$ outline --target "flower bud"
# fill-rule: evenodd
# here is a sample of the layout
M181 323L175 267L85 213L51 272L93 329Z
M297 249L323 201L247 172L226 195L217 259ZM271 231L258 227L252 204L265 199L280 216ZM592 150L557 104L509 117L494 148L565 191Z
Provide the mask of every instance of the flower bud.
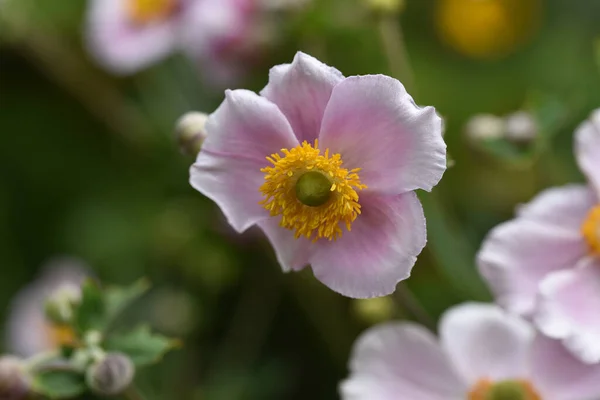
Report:
M79 288L70 286L64 286L48 297L45 304L45 313L47 318L53 323L61 325L70 323L74 314L74 307L79 303L81 295Z
M19 358L11 356L2 356L0 359L0 399L5 400L16 400L25 399L30 389L30 379L23 366L22 362Z
M366 299L359 299L353 300L353 311L360 320L368 324L374 324L389 320L394 316L395 306L393 299L389 296L374 298Z
M175 131L178 144L182 153L195 156L200 151L202 144L207 136L205 126L208 116L207 114L199 112L188 112L177 120Z
M518 111L507 116L505 120L506 128L505 135L508 140L520 143L526 143L534 140L537 135L538 131L537 123L531 114L525 111Z
M399 13L403 11L405 7L405 0L364 0L368 7L375 12L385 14L392 14Z
M479 114L470 118L464 128L465 134L469 140L475 143L482 141L498 139L504 136L505 123L503 119L491 114Z
M91 365L88 369L86 374L86 378L88 385L94 393L101 395L108 396L121 394L129 387L133 380L135 372L135 368L130 358L123 354L119 353L108 353L105 357Z

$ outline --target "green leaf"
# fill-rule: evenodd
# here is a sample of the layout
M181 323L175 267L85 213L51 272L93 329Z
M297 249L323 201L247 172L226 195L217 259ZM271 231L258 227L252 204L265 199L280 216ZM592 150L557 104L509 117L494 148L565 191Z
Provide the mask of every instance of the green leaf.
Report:
M83 376L77 372L64 370L49 370L40 373L34 377L33 384L33 388L35 392L51 399L59 399L72 398L81 395L86 389L85 381Z
M106 306L102 291L98 283L91 279L88 279L82 283L82 299L80 304L75 313L75 327L80 334L84 333L91 330L101 330L104 328L106 321Z
M110 287L105 290L106 312L107 319L111 321L118 317L125 309L144 294L149 289L150 285L146 279L141 279L127 287Z
M115 334L109 337L105 342L104 347L106 351L113 352L120 352L129 356L134 364L138 367L156 363L169 351L180 346L180 342L158 334L153 334L150 330L148 326L141 326L130 332L121 334Z

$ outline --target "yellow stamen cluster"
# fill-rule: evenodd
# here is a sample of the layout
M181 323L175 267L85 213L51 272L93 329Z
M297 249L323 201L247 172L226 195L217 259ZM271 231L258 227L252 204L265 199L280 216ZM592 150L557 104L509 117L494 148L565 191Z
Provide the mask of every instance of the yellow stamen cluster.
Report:
M596 255L600 256L600 205L596 205L589 213L581 228L582 233L588 244L592 253Z
M72 328L67 325L60 325L52 324L47 327L48 332L48 336L52 345L58 348L59 347L67 345L73 345L76 340L75 334Z
M538 400L542 400L541 396L539 395L530 382L523 380L512 380L497 382L493 382L487 379L479 380L470 392L469 392L467 400Z
M127 12L130 20L136 24L143 25L158 21L164 20L174 12L177 4L177 0L128 0L127 5Z
M359 197L357 191L367 187L360 182L358 174L360 168L349 170L341 167L343 163L340 154L330 155L327 148L322 155L316 139L314 146L305 141L300 145L291 149L282 149L283 156L274 153L266 159L273 165L260 169L265 175L265 182L259 189L265 197L260 203L270 212L271 216L281 215L280 225L295 232L296 238L304 236L315 241L322 238L330 240L336 239L342 235L342 223L350 231L352 223L360 213ZM316 206L308 205L299 200L296 194L296 185L299 179L307 172L318 172L331 181L331 195L323 204Z

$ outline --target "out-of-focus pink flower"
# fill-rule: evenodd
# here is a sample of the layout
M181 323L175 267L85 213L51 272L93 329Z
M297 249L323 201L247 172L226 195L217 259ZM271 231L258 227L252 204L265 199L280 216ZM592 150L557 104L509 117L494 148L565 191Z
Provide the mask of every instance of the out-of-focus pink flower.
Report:
M425 219L421 205L414 191L418 189L431 190L441 178L446 168L446 147L442 137L442 121L432 107L418 108L398 80L382 75L344 77L340 72L303 53L298 53L291 64L278 65L271 70L268 84L259 95L245 90L226 91L226 100L209 118L206 127L208 135L191 171L191 185L218 204L232 226L240 233L257 224L270 240L284 271L299 270L310 263L316 277L333 290L350 297L363 298L387 295L394 291L397 282L407 278L426 241Z
M87 275L85 266L81 261L71 258L57 258L47 264L40 278L25 287L17 294L12 303L8 320L6 326L6 348L12 353L24 357L28 357L54 348L69 341L72 337L72 333L68 328L55 325L48 321L45 314L45 302L50 296L59 295L65 295L74 298L80 296L80 285Z
M99 63L111 71L118 74L129 74L134 73L158 61L180 47L182 31L182 24L190 6L204 0L89 0L89 4L86 37L88 47Z
M184 36L185 48L190 57L198 63L206 80L216 85L228 84L235 81L242 76L255 59L259 57L262 45L266 40L268 33L264 30L267 26L260 0L199 0L192 5L186 17Z
M576 154L580 167L588 179L589 185L572 185L545 190L528 204L519 208L516 218L493 229L485 241L478 255L479 269L491 287L501 305L513 312L532 317L542 331L553 338L563 339L566 346L583 361L590 363L600 362L600 278L600 108L577 129L575 136Z
M501 399L540 400L594 400L600 398L600 365L592 366L582 363L566 350L559 342L538 334L528 322L491 304L468 303L454 307L445 313L439 325L439 340L425 328L409 322L389 323L372 328L362 335L355 344L350 363L350 377L339 386L343 400L478 400Z

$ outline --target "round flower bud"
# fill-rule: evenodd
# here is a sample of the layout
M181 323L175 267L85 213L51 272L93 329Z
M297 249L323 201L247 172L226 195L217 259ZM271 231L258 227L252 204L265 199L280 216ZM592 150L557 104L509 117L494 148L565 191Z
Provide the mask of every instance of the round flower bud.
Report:
M30 389L30 378L23 367L22 361L18 358L11 356L2 356L0 359L0 399L7 400L16 400L25 399Z
M525 111L519 111L506 116L506 128L505 135L507 139L515 142L524 143L534 140L538 132L538 128L537 123L531 114Z
M135 373L135 368L130 358L123 354L119 353L108 353L105 357L91 365L88 369L86 375L87 383L94 393L101 395L108 396L121 394L129 387L133 380Z
M188 112L177 120L175 131L178 144L182 153L194 156L197 155L201 148L203 142L207 136L205 126L208 116L207 114L199 112Z
M405 5L405 0L365 0L365 3L374 11L380 13L398 13L404 10Z
M491 114L479 114L470 118L464 129L465 133L469 140L476 142L498 139L504 135L505 123L503 119Z

